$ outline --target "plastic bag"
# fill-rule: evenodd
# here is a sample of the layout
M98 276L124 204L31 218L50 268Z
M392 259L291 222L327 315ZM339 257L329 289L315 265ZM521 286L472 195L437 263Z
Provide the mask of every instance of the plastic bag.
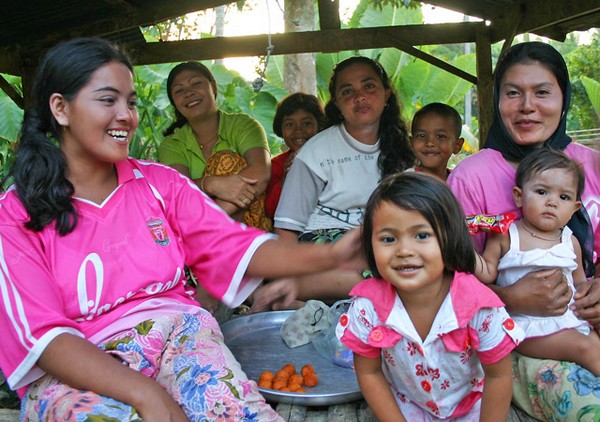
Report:
M313 336L329 326L328 320L325 316L330 308L323 302L315 300L308 300L304 307L296 311L288 318L284 322L280 330L281 336L288 347L292 348L304 345L310 343Z
M318 353L327 358L332 360L336 364L343 367L353 368L353 352L344 345L337 337L335 331L338 321L341 315L348 311L352 299L348 299L335 302L327 312L327 318L328 326L322 330L312 338L312 342Z

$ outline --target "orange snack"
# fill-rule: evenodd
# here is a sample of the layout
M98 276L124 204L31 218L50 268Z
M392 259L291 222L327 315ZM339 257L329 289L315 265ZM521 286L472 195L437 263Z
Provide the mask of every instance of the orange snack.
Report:
M286 380L280 379L275 379L275 380L272 385L272 389L278 390L282 390L283 388L287 388L287 384Z
M301 384L295 383L290 383L288 386L289 390L292 392L296 392L302 388Z
M287 381L290 377L291 374L287 371L282 369L277 372L275 376L276 379L282 379Z
M288 382L288 384L297 384L302 385L304 380L302 375L298 374L295 374L291 376Z
M261 380L258 382L258 386L262 388L272 389L273 385L273 382L271 381L265 380Z
M271 382L273 381L275 377L273 373L270 371L263 371L260 376L260 380L271 381Z
M317 385L319 381L319 379L317 375L313 373L314 374L307 374L304 378L304 385L306 385L308 387L313 387Z
M289 364L284 365L284 366L282 369L282 370L287 371L290 375L290 376L296 373L296 369L294 366L294 365L287 363Z
M318 377L315 373L312 365L304 365L301 370L301 374L296 373L296 369L294 365L288 363L274 374L270 371L264 371L260 374L260 378L258 382L259 387L285 392L306 393L306 389L302 386L312 387L317 385L319 381Z
M304 365L301 370L301 372L302 376L306 376L307 374L312 373L314 374L314 367L311 365Z

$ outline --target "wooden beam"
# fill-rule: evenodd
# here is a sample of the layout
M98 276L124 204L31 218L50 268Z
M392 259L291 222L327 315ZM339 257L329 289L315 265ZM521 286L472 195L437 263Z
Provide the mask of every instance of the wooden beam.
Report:
M491 44L489 28L485 27L477 33L476 48L476 63L478 79L477 85L478 107L479 139L479 149L484 146L494 116L493 105L493 80L492 65Z
M333 52L392 47L396 47L399 42L409 45L438 45L443 38L445 44L475 42L477 31L486 25L481 22L468 22L466 23L411 25L349 29L300 32L296 33L274 34L270 38L274 46L273 55L279 55L318 52ZM169 63L190 60L208 60L232 57L264 56L268 41L268 34L252 36L231 37L165 42L158 42L132 46L130 52L133 62L137 65L160 63Z
M397 41L396 49L397 48L411 55L429 63L446 71L470 82L476 85L477 83L477 77L435 57L420 50L403 42Z
M566 2L563 0L547 0L542 2L530 1L519 3L508 14L493 21L491 28L491 39L493 42L508 38L514 31L515 22L520 22L516 29L516 33L520 34L529 32L544 36L548 36L559 41L564 41L567 32L562 32L557 29L550 29L550 27L558 28L562 22L563 23L586 16L597 16L596 23L600 22L600 2L597 0L581 0ZM522 19L523 15L528 18ZM595 19L590 19L591 23Z
M339 0L318 0L318 6L319 18L320 26L321 30L335 30L341 28L341 23L339 15Z
M86 36L106 36L134 29L138 31L140 26L148 26L194 12L232 3L230 0L194 0L160 1L154 7L123 7L118 0L103 0L108 5L114 7L114 13L110 13L110 9L104 10L105 16L97 16L94 22L84 21L71 21L58 28L53 28L48 32L33 34L26 32L18 35L21 41L26 39L29 50L45 49L59 41L71 38Z
M14 101L19 108L24 109L25 105L25 102L23 98L5 78L0 74L0 87L8 96L10 98Z

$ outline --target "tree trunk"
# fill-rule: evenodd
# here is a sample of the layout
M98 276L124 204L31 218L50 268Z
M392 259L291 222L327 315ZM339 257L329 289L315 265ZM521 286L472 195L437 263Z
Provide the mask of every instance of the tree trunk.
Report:
M215 21L215 37L223 37L224 35L225 22L226 8L227 6L223 5L215 8L215 14L216 12ZM215 64L223 64L223 60L221 59L215 60Z
M303 92L309 94L317 95L315 55L312 53L304 53L302 54L292 54L284 56L284 87L292 93L297 92ZM285 32L293 32L314 31L315 9L315 2L307 0L285 0L284 7Z

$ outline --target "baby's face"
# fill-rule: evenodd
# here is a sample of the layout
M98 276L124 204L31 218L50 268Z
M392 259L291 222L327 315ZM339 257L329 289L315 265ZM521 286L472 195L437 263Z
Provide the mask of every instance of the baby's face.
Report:
M417 119L414 123L412 129L411 143L416 157L423 167L432 170L446 169L449 158L454 154L458 153L462 147L463 139L456 136L456 129L452 118L443 116L433 113L428 113Z
M516 205L522 209L523 217L530 225L542 232L550 232L562 228L581 205L577 197L577 180L573 173L564 169L548 169L532 176L524 185L522 189L515 188L513 193Z

